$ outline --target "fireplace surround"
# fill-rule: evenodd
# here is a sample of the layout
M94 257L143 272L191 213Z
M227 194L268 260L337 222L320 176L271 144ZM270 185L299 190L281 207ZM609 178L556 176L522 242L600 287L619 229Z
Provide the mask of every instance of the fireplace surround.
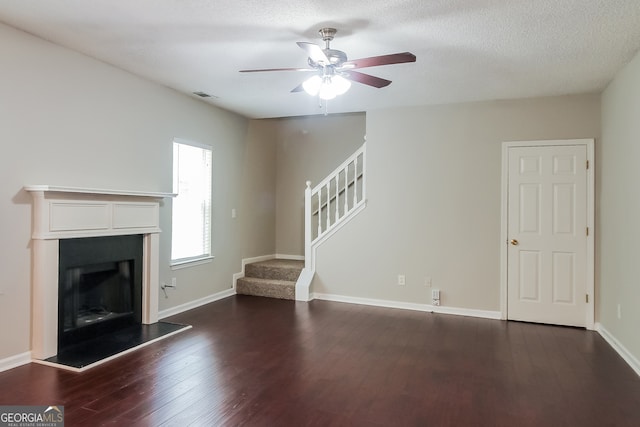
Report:
M132 294L131 298L140 300L139 313L132 316L138 317L142 324L153 324L158 321L159 257L159 207L164 198L176 196L171 193L108 190L44 185L31 185L23 187L33 196L32 262L32 313L31 317L32 341L32 359L43 360L57 355L61 330L59 310L59 276L67 274L79 274L59 271L59 259L61 240L66 247L67 239L85 239L109 236L139 236L142 251L140 262L141 291L139 297ZM114 269L127 276L127 260L110 260L101 264L117 263L113 265L93 266L93 273L104 276L121 274L105 272ZM109 278L111 284L122 278ZM88 295L87 300L96 299Z

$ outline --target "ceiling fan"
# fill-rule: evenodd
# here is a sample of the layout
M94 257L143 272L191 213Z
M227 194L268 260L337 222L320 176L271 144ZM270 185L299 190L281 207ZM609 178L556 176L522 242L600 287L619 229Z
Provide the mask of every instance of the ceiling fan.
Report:
M352 81L378 88L387 87L392 81L363 73L354 70L369 67L411 62L416 62L416 56L409 52L398 53L352 60L348 60L347 55L342 51L330 48L330 43L333 39L337 31L335 28L323 28L318 31L326 45L324 49L315 44L306 42L297 42L298 46L307 52L309 68L279 68L239 70L243 72L292 71L315 72L313 76L295 88L290 92L299 92L304 91L313 96L317 95L324 100L332 99L346 92L350 87Z

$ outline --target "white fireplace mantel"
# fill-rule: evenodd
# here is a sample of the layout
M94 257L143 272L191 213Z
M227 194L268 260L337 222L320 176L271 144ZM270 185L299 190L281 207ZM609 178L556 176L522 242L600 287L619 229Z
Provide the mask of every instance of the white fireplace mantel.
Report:
M28 185L24 187L26 191L33 192L38 191L47 192L70 193L82 194L105 195L125 196L142 197L148 197L161 199L168 197L173 197L177 195L176 193L139 191L133 190L96 189L94 188L88 188L64 186L42 185Z
M32 239L51 239L116 235L156 233L160 232L159 223L159 204L163 198L176 196L172 193L110 190L42 185L30 185L23 188L31 193L34 201L34 217Z
M60 239L138 234L143 234L143 295L142 322L149 325L158 321L159 257L159 204L166 197L175 197L173 193L110 190L44 185L28 185L23 188L32 194L33 202L33 219L32 242L33 261L32 282L32 358L45 359L57 355L58 309L58 253Z

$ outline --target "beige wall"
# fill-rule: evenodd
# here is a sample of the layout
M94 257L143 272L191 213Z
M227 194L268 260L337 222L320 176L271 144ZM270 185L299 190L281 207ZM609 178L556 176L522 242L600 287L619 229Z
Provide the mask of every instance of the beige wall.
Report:
M245 242L242 258L251 258L275 253L276 217L276 156L277 126L273 121L263 120L250 120L247 138L246 151L242 167L243 173L243 199L242 208L237 211L241 226L242 241Z
M304 192L307 180L312 181L312 187L323 179L362 145L365 137L366 115L362 114L352 114L267 120L277 125L277 160L276 249L278 254L287 255L304 255Z
M414 303L430 303L430 288L423 286L426 275L432 278L432 288L441 289L442 306L495 311L500 311L501 146L503 141L582 138L598 138L600 134L599 95L584 95L511 101L373 111L367 113L367 208L318 249L317 274L313 284L313 292ZM397 276L401 273L406 275L406 286L397 286Z
M0 246L0 359L24 353L30 350L31 212L31 197L21 189L25 184L43 184L148 191L172 191L172 139L178 137L212 145L214 170L213 251L216 258L210 264L174 271L169 270L171 221L169 200L161 207L160 279L165 282L176 276L178 288L170 291L168 299L160 297L160 309L166 309L231 288L233 273L240 271L242 256L274 252L275 218L274 206L275 192L275 139L265 138L266 147L261 145L260 132L244 118L211 106L92 59L0 24L0 127L2 134L0 162L0 233L3 242ZM247 241L243 230L261 230ZM231 208L238 208L238 219L231 219Z
M161 208L160 280L178 279L178 288L159 300L163 310L231 288L232 274L240 270L241 259L269 254L303 255L303 193L306 179L316 183L361 145L366 131L368 143L368 206L359 216L319 248L314 292L405 302L429 303L429 288L423 287L424 276L432 276L433 288L441 288L443 306L499 311L500 197L501 141L574 138L595 138L598 168L598 320L634 354L640 358L640 343L634 331L640 317L634 304L640 297L634 280L637 275L634 218L640 214L640 199L625 187L640 178L635 165L640 129L633 115L640 110L640 61L638 57L620 74L603 95L603 144L600 140L600 96L590 95L374 111L363 114L265 120L248 120L0 24L0 57L5 58L0 69L0 127L2 135L0 162L0 232L4 239L0 249L0 359L29 351L31 200L21 188L26 184L46 184L155 191L171 191L171 141L178 136L214 146L214 262L173 272L168 266L170 253L170 200ZM406 274L406 287L396 286L398 273ZM617 304L621 304L623 319L617 319ZM237 209L237 219L230 218L232 208Z
M598 316L600 324L623 345L636 359L640 361L640 339L638 333L640 322L640 247L637 240L640 235L640 193L637 188L640 177L639 161L640 157L640 53L617 76L604 92L602 98L602 143L598 155L598 219L597 250L599 257L599 272L597 276L599 285ZM617 314L618 304L621 310L621 318Z

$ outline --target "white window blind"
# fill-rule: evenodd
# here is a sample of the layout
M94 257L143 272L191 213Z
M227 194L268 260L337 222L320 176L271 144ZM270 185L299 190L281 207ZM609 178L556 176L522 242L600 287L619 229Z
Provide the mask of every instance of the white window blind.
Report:
M211 257L211 202L212 162L212 151L211 146L175 139L173 146L173 192L179 194L173 199L172 220L172 250L171 255L172 265L181 264Z

